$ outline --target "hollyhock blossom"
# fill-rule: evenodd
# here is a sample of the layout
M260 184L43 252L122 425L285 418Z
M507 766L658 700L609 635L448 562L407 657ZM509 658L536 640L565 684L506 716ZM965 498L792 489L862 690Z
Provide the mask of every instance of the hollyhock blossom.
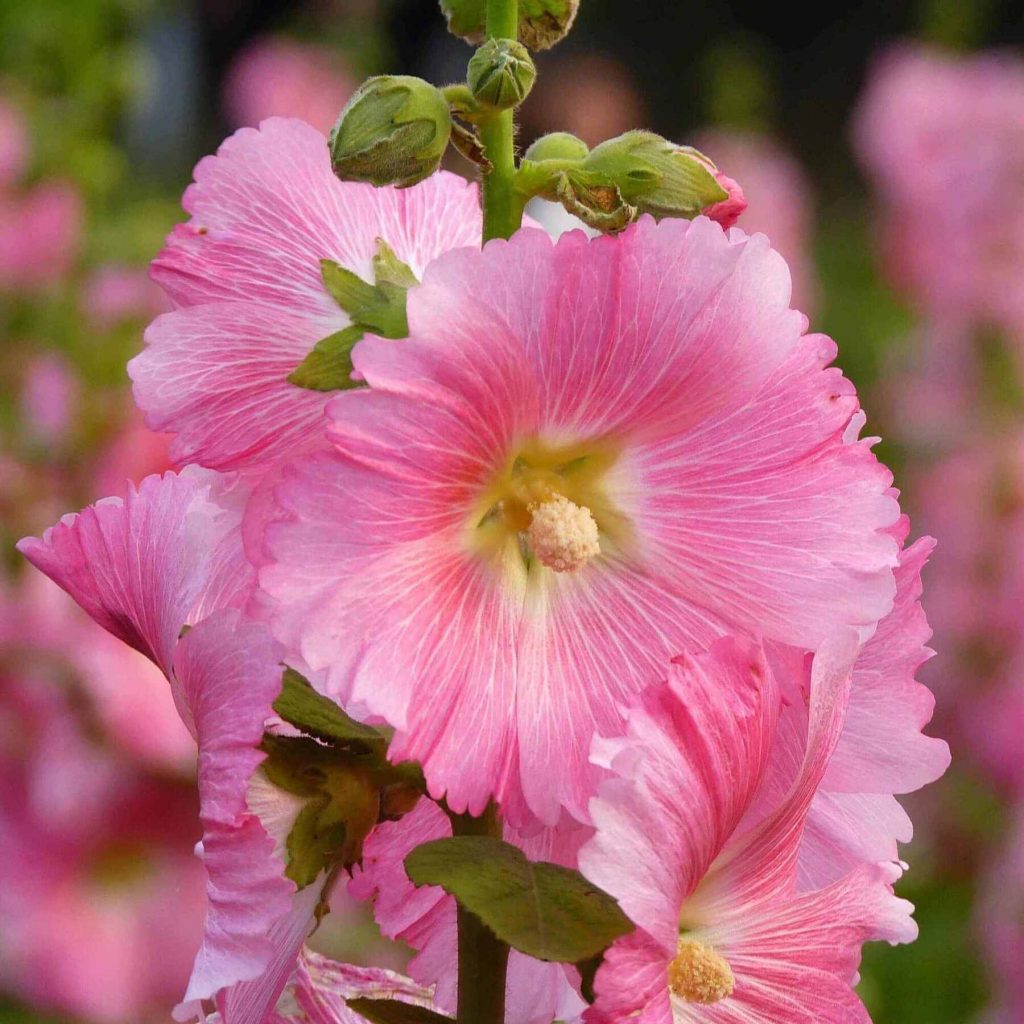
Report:
M59 182L44 182L21 194L0 194L0 290L42 289L61 279L70 269L76 257L82 228L83 210L80 196L70 184Z
M622 704L651 680L668 658L731 632L754 633L812 650L839 624L870 630L892 605L898 545L890 530L899 515L889 473L870 453L870 442L845 437L858 403L852 387L830 363L836 346L824 336L804 334L806 319L789 308L789 272L763 236L747 237L700 218L692 222L644 220L614 239L564 235L556 244L529 228L479 251L463 250L438 258L409 296L410 340L394 343L367 337L355 350L354 363L371 387L342 395L328 406L330 449L288 468L275 494L280 511L266 531L267 564L259 576L280 638L325 678L327 692L381 716L397 728L391 756L421 761L432 793L477 814L494 794L514 825L533 814L554 825L563 806L584 822L595 770L586 760L590 736L618 732Z
M194 798L185 782L145 773L102 742L62 674L40 660L11 662L7 658L0 672L0 833L4 838L4 855L0 864L0 911L4 924L0 940L0 986L40 1008L103 1024L138 1024L166 1020L166 1006L180 994L202 923L203 873L190 851L196 837Z
M793 280L793 300L796 307L810 314L817 306L817 289L810 251L813 230L812 189L806 174L794 157L768 136L735 131L709 130L699 135L695 144L701 150L710 153L742 183L746 207L743 213L742 226L749 233L764 233L771 241L773 247L787 260Z
M261 626L243 618L239 608L251 591L252 575L241 552L240 519L245 492L234 479L194 467L177 474L148 478L121 499L108 499L64 519L41 538L22 541L19 547L34 564L64 587L100 625L159 664L169 679L178 709L199 747L200 818L203 826L202 855L208 878L208 910L204 937L178 1018L185 1020L200 1012L200 1001L215 997L229 1024L259 1024L282 990L309 929L318 892L314 885L295 895L270 835L245 801L250 778L263 757L257 749L281 683L281 652Z
M65 359L55 352L36 357L29 366L21 395L21 418L25 432L33 442L58 447L66 440L80 397L79 383Z
M430 990L393 971L379 968L357 966L337 962L306 949L300 957L295 971L284 994L266 1024L365 1024L367 1019L347 1006L349 1000L360 998L396 1001L433 1010L437 1009Z
M371 261L382 238L418 276L434 257L456 246L479 244L481 221L476 188L445 172L405 191L340 181L332 174L325 137L303 121L271 118L258 129L243 128L221 145L217 155L200 161L182 203L192 219L176 228L152 268L152 277L164 288L176 309L156 319L146 332L147 349L128 364L136 399L151 428L175 434L170 453L177 464L193 462L220 469L265 465L292 455L320 438L323 408L330 395L290 385L287 379L317 342L351 323L323 286L320 261L328 258L372 282Z
M169 303L157 285L150 281L145 272L136 268L114 264L109 264L95 269L84 283L82 296L85 313L93 329L100 331L110 330L126 320L149 319L167 310Z
M247 45L232 62L224 87L224 105L232 123L237 126L256 126L269 117L300 117L325 135L330 130L357 85L337 52L283 38L262 37Z
M987 961L994 979L994 996L991 1010L984 1018L984 1024L1013 1024L1024 1016L1024 977L1020 968L1024 958L1024 808L1017 806L1009 826L991 864L982 880L982 890L977 903L976 930L985 951Z
M457 993L457 929L455 900L437 886L415 888L404 870L404 859L417 845L452 835L450 820L437 804L422 798L413 811L397 821L382 824L367 838L361 867L356 868L348 890L359 899L373 898L376 919L386 937L400 940L418 952L407 968L416 982L433 987L435 1004L444 1012L455 1013ZM550 1024L551 1019L568 1020L577 1018L584 1006L579 994L578 972L561 964L541 962L512 949L509 959L506 989L506 1024ZM504 839L520 847L530 859L548 861L575 868L579 846L590 836L590 829L571 826L542 830L525 837L506 824Z
M977 317L1021 329L1024 311L1019 284L1024 258L1024 187L1024 112L1020 100L1024 85L1024 61L1009 54L955 55L924 46L902 44L881 57L871 75L854 124L856 148L885 205L883 224L888 267L894 278L927 309L940 315L970 311ZM944 245L935 246L934 238L943 237Z
M823 890L801 894L795 877L804 818L841 731L857 637L847 633L826 644L815 658L809 725L801 770L776 810L757 828L733 839L734 832L765 775L779 719L780 689L762 653L754 645L725 638L697 657L685 656L673 662L666 682L645 693L629 711L626 738L610 748L612 778L602 783L592 808L597 834L580 852L581 871L616 898L639 929L611 946L595 979L596 1002L585 1018L594 1022L631 1020L643 1024L713 1021L726 1024L868 1023L869 1017L852 989L863 942L871 937L900 941L915 937L908 904L893 897L889 884L899 869L865 865Z

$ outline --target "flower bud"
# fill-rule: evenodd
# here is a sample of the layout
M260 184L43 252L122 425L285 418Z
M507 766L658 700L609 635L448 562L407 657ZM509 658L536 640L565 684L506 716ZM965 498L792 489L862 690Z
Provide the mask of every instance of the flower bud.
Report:
M578 10L580 0L519 0L519 41L532 50L543 50L553 46L569 33ZM480 43L484 37L486 14L486 0L440 0L440 6L447 20L449 31L473 43Z
M719 173L711 161L693 147L680 147L651 132L630 131L593 149L583 164L587 170L602 174L615 183L626 202L656 217L678 217L691 218L705 212L728 228L746 205L738 185Z
M558 174L554 196L568 212L582 221L588 226L608 234L620 232L636 219L639 212L637 208L627 203L616 185L603 175L575 169Z
M580 139L567 132L554 132L543 136L535 141L527 150L525 154L525 160L537 162L548 160L574 160L583 161L589 152L587 145Z
M451 122L448 104L439 90L421 79L408 76L378 76L367 80L356 92L342 112L328 140L334 173L341 179L363 181L379 186L392 184L407 188L426 178L437 169L450 139Z
M476 101L484 106L502 110L520 105L531 90L536 78L536 69L529 52L524 45L512 39L491 39L484 43L469 61L467 83Z

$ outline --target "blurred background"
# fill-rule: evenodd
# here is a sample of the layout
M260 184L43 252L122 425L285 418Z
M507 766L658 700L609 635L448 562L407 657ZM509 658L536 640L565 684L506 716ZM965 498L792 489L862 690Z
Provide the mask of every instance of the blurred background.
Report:
M906 800L917 827L901 892L916 903L923 937L907 949L868 948L860 988L877 1024L1024 1023L1024 134L1024 3L994 0L801 4L585 0L570 40L538 59L540 82L522 112L522 144L549 130L572 130L590 143L642 126L703 149L743 187L751 205L740 226L766 232L792 265L796 305L840 344L840 364L859 386L882 457L893 466L915 529L941 539L926 578L926 601L940 657L921 670L939 700L933 729L954 747L954 768L938 786ZM435 0L196 0L3 0L0 9L0 498L4 555L0 577L0 1022L165 1023L187 977L203 911L191 745L155 668L97 628L12 551L15 539L167 465L165 439L147 433L133 410L124 365L164 302L144 269L175 222L193 164L233 130L274 114L299 115L326 132L354 87L368 74L403 71L442 83L462 77L470 49L446 33ZM363 913L340 901L317 943L347 959L401 964L402 950L382 945Z

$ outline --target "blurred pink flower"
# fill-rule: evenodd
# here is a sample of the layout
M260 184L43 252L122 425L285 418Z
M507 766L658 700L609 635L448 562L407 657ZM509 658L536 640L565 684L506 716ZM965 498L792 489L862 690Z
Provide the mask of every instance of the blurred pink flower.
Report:
M934 314L965 314L1019 329L1024 323L1024 291L1020 287L1024 264L1024 60L1007 53L961 56L920 45L902 44L879 59L861 101L854 127L857 150L883 202L883 233L887 264L894 281L910 293L917 303Z
M112 264L108 264L92 271L83 285L83 304L85 313L94 330L105 331L127 320L147 320L171 308L169 303L157 285L150 280L145 270Z
M331 129L358 83L338 51L279 37L264 37L248 44L237 56L229 69L224 86L223 102L228 116L235 127L249 126L255 127L269 117L299 117L325 134Z
M200 929L203 899L202 869L190 851L196 837L195 802L187 784L144 774L102 743L58 672L43 664L25 674L0 674L0 832L4 837L4 854L0 861L0 915L5 923L0 938L0 985L36 1006L99 1024L136 1024L166 1020L166 1007L181 991Z
M773 246L787 261L793 280L793 305L811 315L817 307L818 293L811 249L813 238L813 192L806 174L795 158L769 137L761 134L713 129L700 134L694 144L742 182L746 207L742 217L742 228L749 234L761 232L767 235Z
M80 384L67 360L57 353L45 353L32 359L23 384L20 398L22 427L27 438L39 445L59 447L67 440L77 409L80 397Z
M618 237L589 240L573 232L554 243L543 233L525 228L507 242L449 253L435 261L409 297L410 338L398 345L367 336L355 349L355 366L371 387L345 393L327 406L332 448L289 467L275 493L280 512L267 529L261 587L273 602L273 629L316 671L325 671L327 691L343 703L364 704L396 727L392 756L422 761L431 793L477 814L494 794L513 825L533 814L554 825L563 807L584 822L595 771L586 761L590 735L619 729L622 702L648 684L668 658L730 632L758 634L812 650L840 624L870 628L892 608L898 543L889 533L899 515L888 472L847 428L859 409L853 386L830 364L836 347L824 336L804 334L807 319L789 308L789 271L764 237L724 231L704 217L691 222L645 219Z
M76 260L83 223L83 210L80 196L73 186L66 183L53 181L40 184L21 194L0 194L0 290L42 289L61 279L71 268Z
M0 98L0 189L5 189L15 183L22 175L28 163L29 155L29 143L27 130L20 112L6 100Z

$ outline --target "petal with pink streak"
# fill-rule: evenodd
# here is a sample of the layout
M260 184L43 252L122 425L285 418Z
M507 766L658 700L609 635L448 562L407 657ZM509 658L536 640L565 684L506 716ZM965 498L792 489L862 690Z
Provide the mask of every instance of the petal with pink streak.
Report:
M852 386L827 365L836 353L831 341L802 334L806 321L788 308L789 273L765 242L699 219L693 223L644 221L616 239L566 235L556 244L530 229L479 252L463 249L436 260L409 299L411 339L397 344L369 337L355 348L354 363L371 387L335 398L328 411L332 451L288 469L275 493L279 511L265 532L266 563L260 574L277 635L327 680L328 691L343 701L357 701L397 726L394 754L423 761L432 795L444 795L454 809L480 811L494 793L517 823L528 810L554 825L563 806L583 821L595 777L586 757L593 731L618 732L622 704L659 677L660 667L682 650L701 650L723 633L762 635L815 649L830 630L846 624L870 629L891 606L897 545L889 530L899 515L889 476L865 443L843 437L858 407ZM610 498L631 529L574 577L479 556L472 544L478 502L492 480L527 439L606 445L620 453L604 479ZM470 778L461 768L470 754L479 768Z
M183 625L194 623L216 608L238 605L246 598L253 576L244 559L239 528L244 497L237 480L192 467L179 474L147 477L124 498L106 498L76 514L67 515L40 538L24 538L17 547L33 564L67 591L93 619L115 636L147 656L170 676L174 649ZM182 717L192 727L186 712Z
M671 666L667 682L645 693L629 714L627 743L611 764L616 777L603 782L590 807L597 833L580 852L580 868L590 880L616 897L629 918L666 948L674 948L678 930L678 909L697 886L736 827L759 784L766 766L779 707L778 689L761 651L752 645L726 637L699 657L683 657Z
M280 689L280 650L262 626L243 619L236 610L222 610L199 623L180 642L174 658L174 672L195 726L199 749L200 818L203 827L202 856L208 875L208 905L205 932L181 1010L187 1014L193 1001L211 998L230 985L262 976L276 951L272 933L275 926L288 917L294 885L284 878L282 861L273 855L274 842L245 802L250 779L263 757L258 748L272 704ZM226 1024L257 1024L278 995L275 991L257 1017L229 1016ZM306 910L305 927L310 926L311 910Z

